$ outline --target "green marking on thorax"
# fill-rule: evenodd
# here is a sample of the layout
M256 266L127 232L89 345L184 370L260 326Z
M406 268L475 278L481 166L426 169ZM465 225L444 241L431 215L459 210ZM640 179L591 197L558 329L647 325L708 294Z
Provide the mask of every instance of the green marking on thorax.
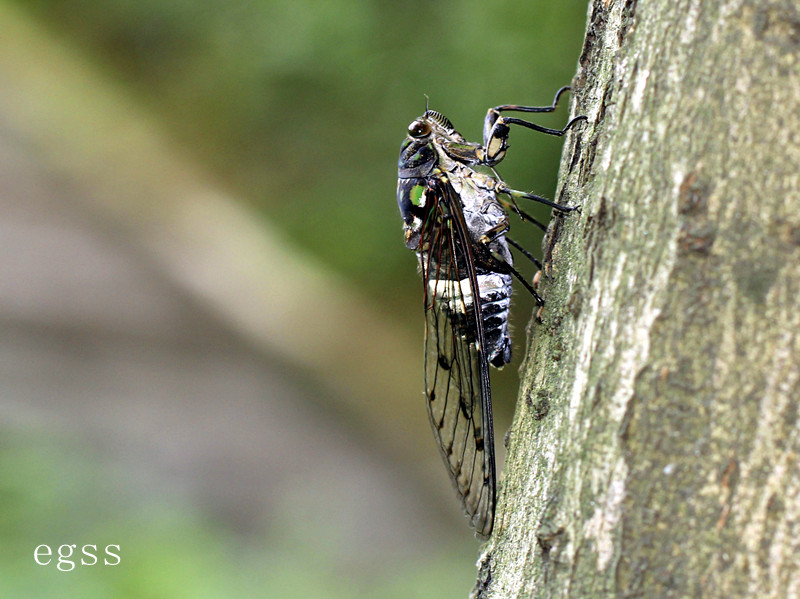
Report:
M416 206L420 206L422 202L422 197L424 193L425 189L425 185L414 185L411 189L409 194L412 204Z

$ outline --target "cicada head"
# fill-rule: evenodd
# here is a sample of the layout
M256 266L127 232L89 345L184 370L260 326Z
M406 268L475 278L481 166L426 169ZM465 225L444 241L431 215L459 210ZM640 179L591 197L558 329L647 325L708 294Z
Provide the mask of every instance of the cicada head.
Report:
M438 163L438 156L435 148L431 130L426 121L418 119L409 126L409 134L402 144L398 164L398 175L399 179L412 178L422 178L428 176ZM412 129L421 134L415 138L411 133Z

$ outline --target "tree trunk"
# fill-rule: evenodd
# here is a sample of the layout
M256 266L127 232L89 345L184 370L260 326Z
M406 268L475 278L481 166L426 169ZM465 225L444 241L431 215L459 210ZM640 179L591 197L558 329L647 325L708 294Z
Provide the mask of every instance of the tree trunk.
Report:
M798 296L800 292L800 9L796 0L653 0L649 2L596 0L590 8L589 30L574 87L577 109L589 119L566 143L559 202L582 203L582 212L556 219L547 242L548 275L539 285L547 300L543 325L532 325L518 408L511 431L494 535L484 548L474 597L721 597L796 598L800 596L800 356Z

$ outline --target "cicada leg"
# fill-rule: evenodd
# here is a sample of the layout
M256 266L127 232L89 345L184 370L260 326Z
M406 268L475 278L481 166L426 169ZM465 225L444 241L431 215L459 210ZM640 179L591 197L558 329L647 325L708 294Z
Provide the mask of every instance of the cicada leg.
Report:
M508 222L502 222L490 228L483 233L478 240L481 244L487 245L496 239L504 233L510 229Z
M508 195L515 204L515 200L519 198L533 200L558 210L564 213L571 212L580 208L580 206L567 206L556 203L541 196L508 188L504 183L500 183L496 188L497 193Z
M528 213L520 209L513 197L512 196L510 201L500 198L496 198L506 210L511 210L516 214L524 221L530 222L544 232L548 229L546 225Z
M544 127L516 117L505 117L501 115L501 111L511 111L535 113L548 113L556 110L560 96L571 88L565 86L558 90L550 106L536 106L502 105L489 109L484 123L483 144L484 161L487 166L495 165L503 159L508 148L509 125L514 124L526 127L549 135L562 136L578 121L584 120L588 117L582 115L574 118L562 129L555 129Z
M489 254L496 263L498 268L512 275L519 280L522 284L532 295L540 308L544 306L544 301L534 288L504 257L497 252L492 250L488 247L491 242L499 236L505 233L509 228L507 222L496 226L488 230L479 240ZM517 243L506 236L506 240L514 247L519 250L530 259L541 269L542 265L539 261Z
M538 282L539 278L539 273L543 267L541 261L539 260L528 251L520 244L511 238L506 235L506 241L517 250L521 253L535 265L539 270L534 277L533 282L534 286Z

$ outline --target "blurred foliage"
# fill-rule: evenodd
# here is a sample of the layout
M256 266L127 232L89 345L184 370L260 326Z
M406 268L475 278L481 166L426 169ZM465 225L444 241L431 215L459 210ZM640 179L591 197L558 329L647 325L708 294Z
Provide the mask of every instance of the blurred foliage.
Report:
M467 595L474 568L469 560L456 560L457 553L417 562L400 561L378 572L346 573L336 555L321 551L318 545L337 541L314 535L314 544L273 535L267 544L263 539L248 539L213 521L181 497L155 499L147 491L147 480L131 480L108 464L101 463L90 449L57 437L29 436L4 432L0 452L0 544L0 597L105 597L163 599L228 599L232 597L329 598L434 598ZM54 552L49 565L37 565L33 559L34 549L47 543ZM59 545L76 544L78 549L67 559L76 565L62 564L63 572L57 569ZM94 565L80 565L82 545L94 543L99 561ZM119 544L119 566L103 565L107 544Z
M577 0L554 3L510 0L489 3L482 0L407 1L347 0L277 2L264 0L99 0L89 3L72 0L17 0L27 9L79 42L154 108L176 137L195 152L216 175L248 199L306 249L377 297L391 287L393 308L419 301L414 262L402 243L395 191L397 153L408 123L423 111L426 93L433 108L444 112L469 139L479 140L486 108L503 103L548 104L557 88L570 82L580 50L587 3ZM520 129L511 133L514 148L500 170L511 186L552 196L561 141ZM555 126L566 120L565 109L540 121ZM540 238L534 235L527 244L536 247ZM546 221L548 210L538 211Z
M156 113L181 147L193 152L215 177L247 199L299 245L347 277L421 332L420 287L413 257L404 247L395 195L397 153L409 122L423 111L427 93L431 107L444 112L468 139L479 140L486 108L503 103L548 105L558 87L570 83L582 42L586 3L578 0L555 2L460 0L390 2L374 0L346 0L277 2L264 0L13 0L58 35L69 39ZM0 446L0 536L15 542L0 544L0 596L165 597L464 597L475 571L471 562L444 557L414 564L391 564L380 573L359 573L357 589L316 546L279 539L242 548L242 540L176 498L175 504L152 505L147 493L118 493L129 481L114 480L87 457L36 437L11 439ZM562 141L520 129L511 133L512 152L499 169L511 186L552 196ZM39 543L110 542L124 536L131 548L122 547L125 569L89 568L65 575L52 568L33 573L32 551ZM539 236L533 228L513 223L514 236L538 253ZM561 111L536 121L553 127L566 122L566 101ZM529 318L519 293L516 328ZM120 496L138 496L141 501L122 510ZM545 221L549 210L529 208Z

